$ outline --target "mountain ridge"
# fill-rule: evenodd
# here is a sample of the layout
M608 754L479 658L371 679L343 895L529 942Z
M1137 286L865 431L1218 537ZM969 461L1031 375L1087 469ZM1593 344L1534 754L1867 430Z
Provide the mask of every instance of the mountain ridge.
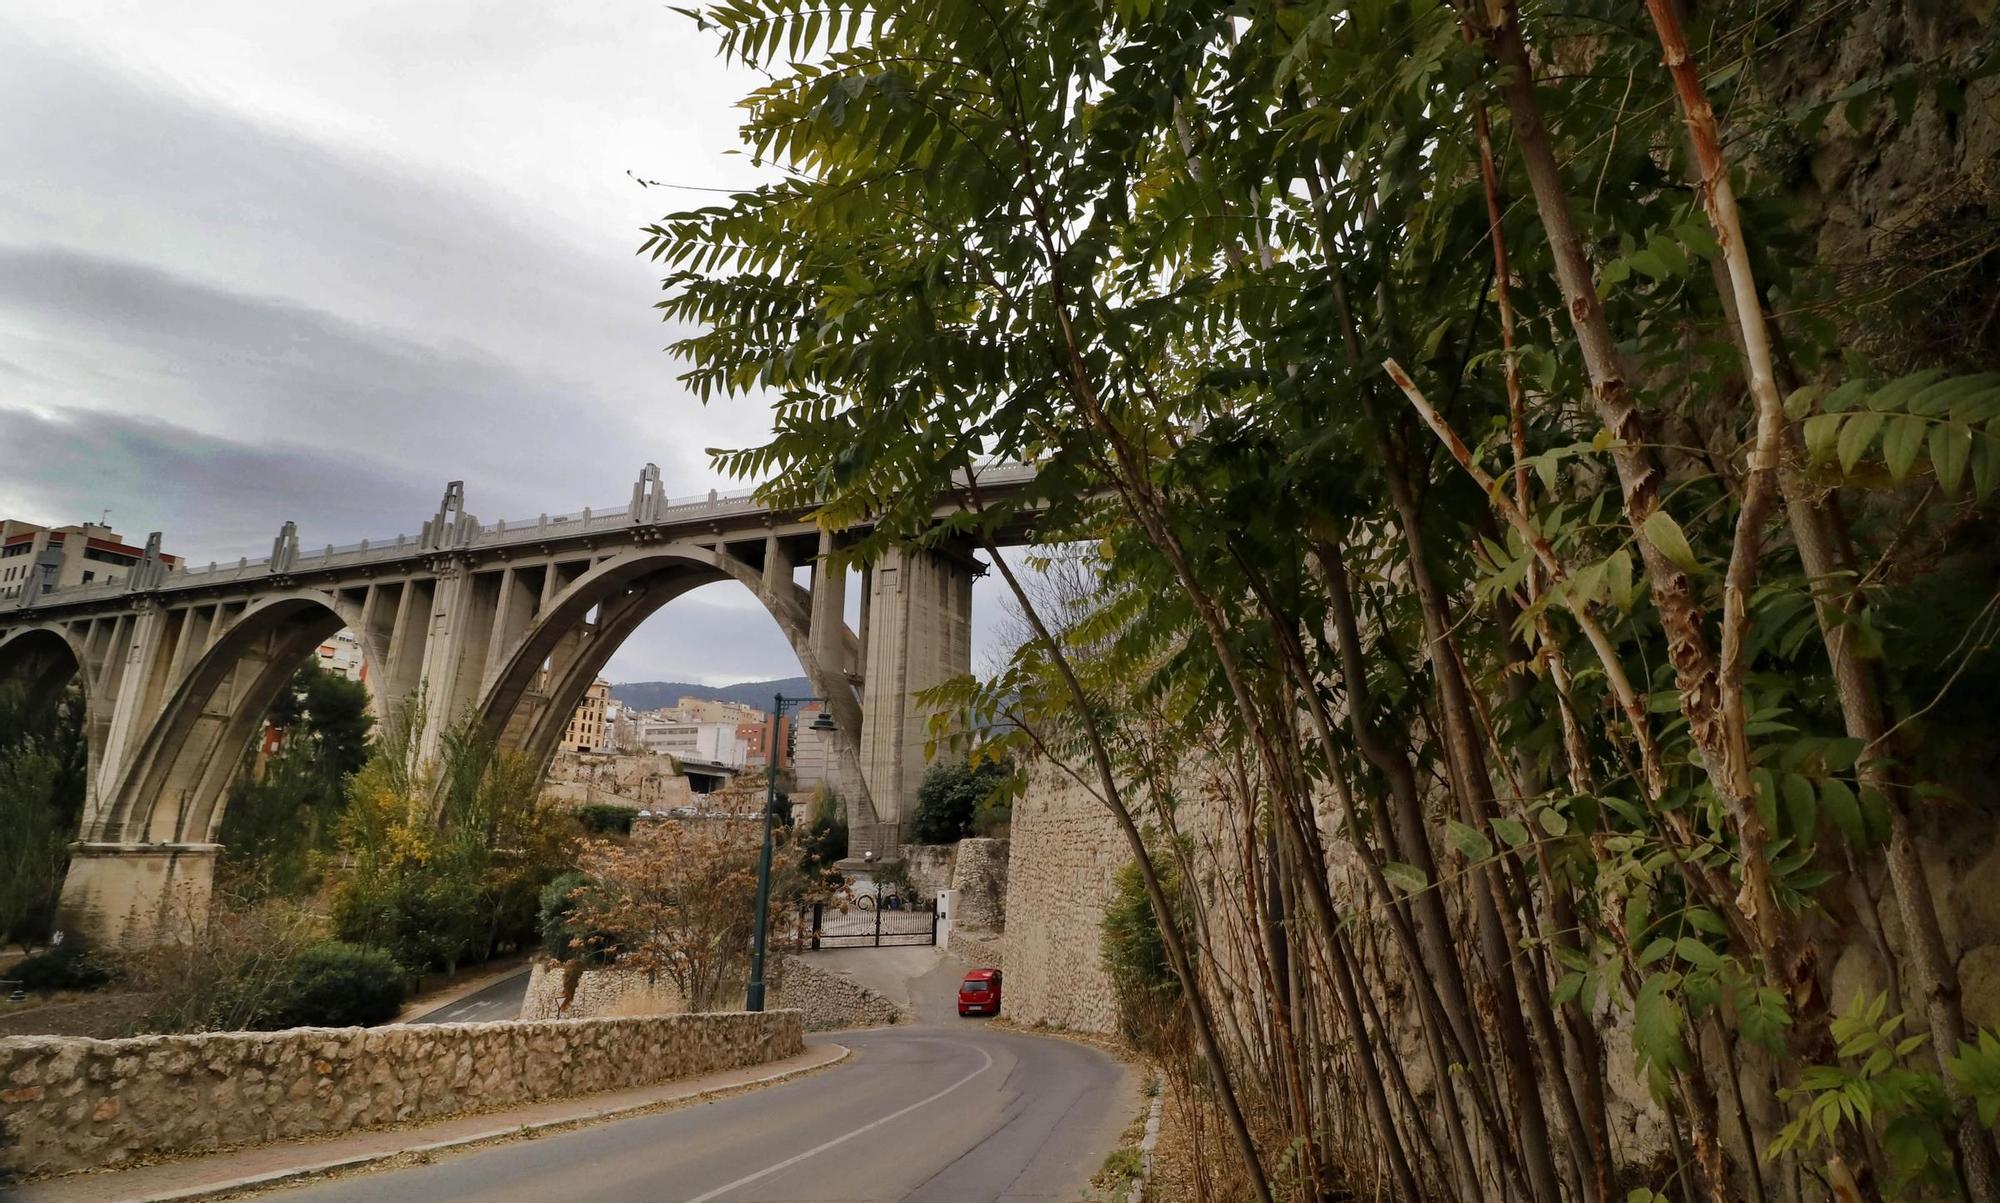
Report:
M783 694L789 697L807 697L814 693L808 678L798 677L742 682L719 686L673 681L647 681L615 683L611 687L611 697L634 710L652 710L674 705L683 696L752 706L768 714L775 694Z

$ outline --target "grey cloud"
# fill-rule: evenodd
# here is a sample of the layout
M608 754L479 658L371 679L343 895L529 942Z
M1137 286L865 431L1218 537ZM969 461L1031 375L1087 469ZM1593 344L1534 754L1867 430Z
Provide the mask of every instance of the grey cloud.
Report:
M0 110L33 117L0 123L0 227L15 245L54 246L75 255L137 264L195 286L286 303L434 350L443 360L505 360L520 372L566 382L559 404L585 456L597 430L599 447L630 446L626 431L643 431L660 444L647 452L692 490L713 482L702 448L755 438L765 411L753 402L706 409L672 381L676 366L660 349L671 336L653 312L658 272L633 256L641 216L664 198L635 196L633 215L585 221L551 215L517 197L473 182L453 165L478 153L453 145L433 164L403 163L266 125L240 111L192 97L165 79L110 70L103 63L26 39L0 21ZM108 373L94 405L154 412L155 398L119 396L118 356L89 358ZM193 356L181 362L183 376L198 386L221 358ZM404 434L392 420L383 433Z
M8 474L0 479L0 507L10 515L52 523L93 519L108 508L113 526L134 542L152 530L162 530L164 549L195 562L263 556L283 520L298 520L305 543L341 543L417 527L437 503L436 491L379 472L357 457L300 446L248 446L153 420L99 412L42 413L0 408L0 428L6 432Z
M311 15L215 0L199 5L0 13L0 314L0 514L72 522L108 508L121 532L165 531L168 548L199 561L263 555L280 521L296 519L308 544L408 533L432 510L444 479L466 479L471 509L489 521L621 502L641 461L660 463L673 493L698 493L716 482L701 449L761 438L767 414L753 401L704 408L677 386L655 311L657 269L633 256L637 227L685 198L630 186L621 170L702 183L737 182L743 165L714 158L727 138L728 99L756 82L738 75L724 85L707 46L663 9L601 12L534 3L352 6ZM743 679L796 672L790 650L755 601L723 585L668 605L619 652L612 670L625 678ZM980 634L998 611L990 580L974 592ZM268 51L268 70L238 69Z
M639 426L622 414L591 409L586 387L465 348L451 355L284 301L227 293L141 265L113 262L54 247L0 247L0 360L35 360L35 377L6 387L5 401L48 409L116 408L243 442L313 443L380 473L424 480L456 476L486 486L484 506L503 505L515 512L560 511L618 499L645 456L669 460L672 447L648 446Z

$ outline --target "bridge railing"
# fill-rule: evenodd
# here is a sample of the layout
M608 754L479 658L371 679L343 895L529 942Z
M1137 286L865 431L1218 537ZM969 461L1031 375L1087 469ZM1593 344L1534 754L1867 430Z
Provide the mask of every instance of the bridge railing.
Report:
M634 524L629 503L482 525L472 537L469 546L484 547L624 529ZM394 538L299 549L285 571L318 570L406 558L421 550L418 537L399 534ZM654 521L658 524L686 521L709 515L741 514L766 508L756 498L757 489L749 488L668 498ZM271 575L270 557L245 558L184 565L166 576L159 589L204 587ZM118 580L47 591L26 604L31 609L55 597L68 604L119 596L131 591L127 581ZM1034 465L986 458L975 469L981 484L1004 485L1032 480L1037 470Z

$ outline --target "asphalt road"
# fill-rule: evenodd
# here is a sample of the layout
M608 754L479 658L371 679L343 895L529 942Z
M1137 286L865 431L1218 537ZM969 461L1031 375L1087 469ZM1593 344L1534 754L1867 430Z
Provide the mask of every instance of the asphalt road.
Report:
M575 1200L694 1203L932 1201L936 1203L1030 1200L1074 1203L1139 1107L1135 1084L1123 1065L1087 1045L1005 1031L976 1020L834 1034L854 1054L841 1066L802 1079L672 1111L442 1157L429 1165L373 1172L272 1193L287 1203L472 1200L529 1203Z
M505 1021L519 1020L530 979L530 968L524 965L519 972L502 979L470 995L426 1013L409 1022L424 1024Z

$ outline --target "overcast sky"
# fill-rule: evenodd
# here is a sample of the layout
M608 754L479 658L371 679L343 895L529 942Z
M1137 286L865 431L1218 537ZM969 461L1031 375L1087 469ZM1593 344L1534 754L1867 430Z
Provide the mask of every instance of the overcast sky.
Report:
M264 555L281 522L296 519L306 546L414 532L451 478L466 480L468 508L486 522L623 503L644 461L660 464L672 495L729 485L710 469L705 448L757 441L768 415L753 402L704 407L681 389L654 310L659 272L634 254L643 224L703 196L638 187L627 173L687 185L737 187L755 179L736 147L733 102L758 80L719 63L708 40L665 4L635 0L438 0L309 4L288 0L11 0L0 12L0 364L0 515L50 523L109 517L132 542L161 529L167 549L196 561ZM665 608L613 658L612 679L737 680L795 674L798 663L750 595L733 585L708 587ZM976 595L983 631L999 607L990 581Z

